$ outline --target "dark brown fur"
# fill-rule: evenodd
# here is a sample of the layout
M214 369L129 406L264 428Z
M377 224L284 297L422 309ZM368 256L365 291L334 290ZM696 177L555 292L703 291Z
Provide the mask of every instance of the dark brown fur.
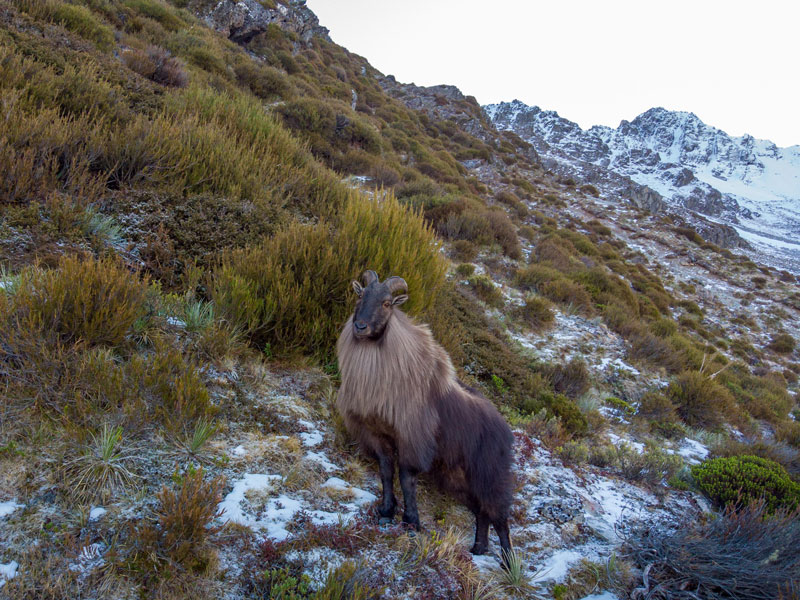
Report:
M342 379L337 405L348 429L358 440L362 448L378 460L383 486L383 498L378 512L386 519L393 518L397 503L393 493L394 465L398 461L405 506L402 520L415 528L420 526L416 504L416 475L428 471L438 486L469 508L476 515L476 539L472 552L483 554L488 548L488 525L492 524L498 533L505 558L510 549L507 523L513 487L511 469L513 437L509 427L492 403L475 390L465 386L457 379L449 356L435 341L427 327L415 323L393 305L392 296L375 277L365 275L368 287L354 286L360 297L356 310L345 326L337 346ZM355 319L361 324L358 330L354 327Z

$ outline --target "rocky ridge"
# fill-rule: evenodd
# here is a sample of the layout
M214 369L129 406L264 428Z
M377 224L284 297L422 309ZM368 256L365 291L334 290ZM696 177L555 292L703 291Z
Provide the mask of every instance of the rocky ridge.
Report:
M707 239L729 248L753 246L764 260L773 266L783 265L796 272L800 267L800 247L795 241L800 228L800 147L778 148L774 143L747 135L734 137L704 123L695 114L654 108L630 121L623 121L617 129L598 125L587 130L551 111L529 106L517 100L484 107L497 128L515 132L533 145L547 167L558 173L590 182L607 193L619 195L652 212L661 212L666 208L681 215L698 228Z

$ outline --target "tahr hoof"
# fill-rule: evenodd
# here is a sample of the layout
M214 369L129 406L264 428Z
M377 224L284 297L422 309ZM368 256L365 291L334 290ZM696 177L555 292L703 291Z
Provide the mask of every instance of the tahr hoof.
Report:
M476 543L473 546L470 550L470 552L474 555L482 555L486 553L488 548L484 545L480 545Z
M393 522L393 519L389 517L381 517L378 522L379 527L386 527L390 526Z

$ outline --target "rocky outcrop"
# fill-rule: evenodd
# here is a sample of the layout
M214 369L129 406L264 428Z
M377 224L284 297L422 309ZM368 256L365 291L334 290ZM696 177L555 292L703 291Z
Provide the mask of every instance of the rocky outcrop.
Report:
M200 9L199 14L209 26L238 43L247 43L257 35L266 31L269 25L274 24L284 30L296 33L302 42L307 43L315 36L321 37L329 41L328 29L319 25L319 21L315 14L305 5L305 0L292 0L287 4L275 3L275 8L267 8L256 0L221 0L204 10Z

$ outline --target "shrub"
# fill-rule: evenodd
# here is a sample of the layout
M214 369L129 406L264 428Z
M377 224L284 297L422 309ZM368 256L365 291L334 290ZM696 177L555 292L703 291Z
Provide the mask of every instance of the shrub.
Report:
M455 260L459 260L465 262L470 262L474 261L478 254L478 249L475 244L467 240L456 240L452 246L452 256Z
M800 555L795 551L800 544L800 521L796 515L780 513L769 519L763 505L756 505L743 510L728 509L716 519L698 519L694 514L685 516L682 522L668 528L647 526L628 542L630 553L640 569L646 569L645 587L637 588L630 597L692 598L706 598L712 600L740 600L793 599L800 593Z
M644 481L653 485L658 484L663 480L672 478L677 472L683 463L681 457L668 453L662 449L654 447L648 447L641 453L624 443L617 448L617 461L621 472L624 477L633 481Z
M789 333L780 333L773 336L768 346L768 348L779 354L791 354L794 350L796 346L796 341Z
M713 428L721 425L731 413L733 405L733 399L727 389L698 371L689 371L679 376L668 388L667 395L676 408L679 415L689 426Z
M496 210L490 210L485 213L485 217L491 228L494 239L499 243L505 255L514 260L519 260L522 256L522 251L516 229L504 211Z
M561 273L555 269L547 266L534 264L522 268L517 271L514 276L514 285L521 289L529 291L540 291L543 285L555 280L563 279Z
M60 25L95 44L99 49L107 51L114 47L114 34L111 28L101 23L88 7L52 0L21 0L19 3L23 10L37 18L41 18Z
M462 263L456 266L455 272L458 276L463 277L468 277L472 276L475 272L475 265L471 263Z
M568 271L576 265L581 266L574 258L578 253L574 246L568 239L562 238L556 235L550 235L537 244L535 250L535 255L538 261L546 263L561 271Z
M118 261L113 259L81 259L74 256L65 256L59 259L58 267L52 270L30 269L22 273L16 292L11 300L10 319L18 332L36 332L45 338L67 344L82 343L89 346L102 345L116 346L121 343L137 319L144 314L147 283L135 276Z
M564 364L548 365L542 368L542 372L551 383L554 390L558 393L574 399L584 394L590 388L590 375L585 362L578 358L574 358L568 363Z
M800 484L793 482L784 468L774 461L750 455L725 458L714 458L692 467L692 474L699 489L719 506L745 506L763 499L766 511L771 513L780 508L795 509L800 501Z
M773 461L782 465L793 479L800 482L800 451L781 441L775 442L762 442L749 443L728 438L711 448L712 458L751 455L756 456Z
M171 56L167 50L156 46L149 46L146 50L132 49L125 50L122 54L122 59L126 66L144 77L162 85L176 87L185 87L188 82L188 77L180 60Z
M267 344L281 355L303 351L327 360L331 357L335 340L352 307L349 293L351 280L360 278L365 269L375 270L383 278L393 275L402 276L409 285L410 299L406 306L410 314L423 315L434 303L446 269L433 233L420 216L389 197L378 202L353 194L335 230L329 224L305 225L295 223L257 247L228 253L216 273L212 295L219 310L233 324L242 330L256 347L263 348Z
M676 408L669 399L662 393L650 391L644 394L640 400L636 415L641 418L651 421L662 422L674 422L678 420Z
M513 315L527 326L534 330L539 330L554 323L554 316L550 302L543 298L536 296L530 295L526 297L524 305L517 307L513 310Z
M500 308L503 304L503 296L501 291L487 275L477 275L469 278L468 283L470 287L477 297L491 307Z
M592 311L592 303L591 298L583 286L575 282L564 279L556 279L548 282L542 285L540 293L551 300L564 304L573 309L590 315Z
M157 0L123 0L126 5L140 14L152 19L156 21L169 31L175 31L181 28L184 24L182 20L175 14L175 10L170 6Z
M628 402L619 398L614 396L605 398L604 403L616 412L624 416L630 416L634 414L635 410L633 406Z
M189 469L184 475L175 477L179 482L174 490L164 486L157 496L159 503L156 515L159 526L159 551L188 570L203 571L208 564L212 550L209 545L208 538L218 532L222 527L211 525L212 520L219 515L217 506L222 499L221 493L224 486L224 478L220 476L206 482L203 468Z
M495 196L496 200L514 210L518 217L523 218L528 215L528 210L524 203L513 193L505 191L499 191Z

